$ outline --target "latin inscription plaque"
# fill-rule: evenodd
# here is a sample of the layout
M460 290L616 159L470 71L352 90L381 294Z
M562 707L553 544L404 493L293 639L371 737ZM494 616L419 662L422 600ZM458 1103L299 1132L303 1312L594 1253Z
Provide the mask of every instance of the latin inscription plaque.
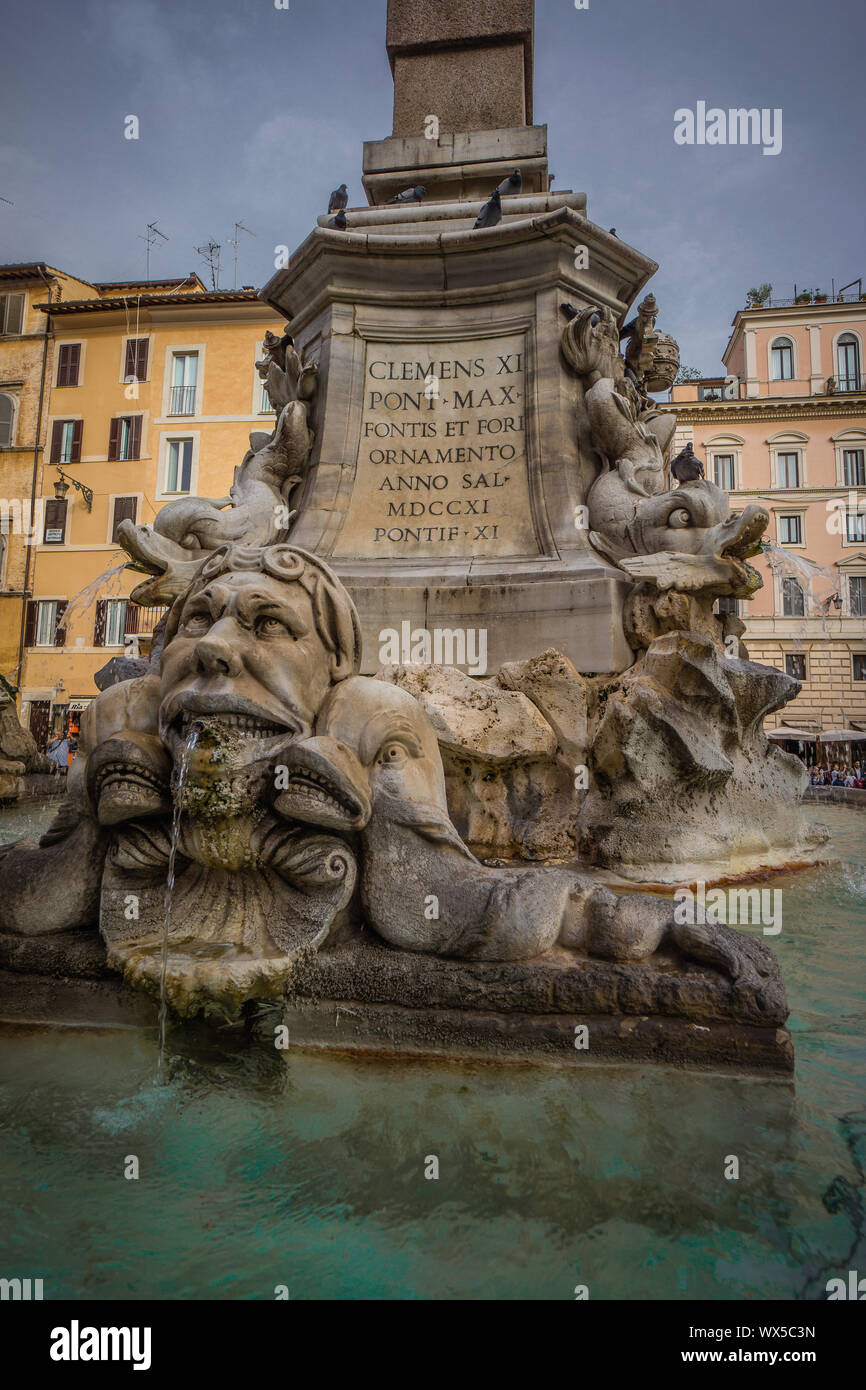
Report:
M527 473L526 441L525 336L521 333L482 339L418 344L367 342L364 393L357 470L348 513L334 552L335 557L425 560L537 555L539 550L532 521Z

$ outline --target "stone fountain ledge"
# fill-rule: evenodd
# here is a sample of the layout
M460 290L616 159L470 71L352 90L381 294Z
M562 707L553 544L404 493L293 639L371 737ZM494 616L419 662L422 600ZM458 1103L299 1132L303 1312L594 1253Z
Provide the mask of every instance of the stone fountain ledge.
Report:
M772 991L761 1007L751 992L740 992L716 972L662 951L646 962L609 962L560 948L534 960L515 962L465 962L395 950L363 931L356 931L273 971L261 1001L275 1006L259 1016L254 1031L266 1039L281 1020L289 1028L290 1046L371 1053L573 1063L653 1061L679 1067L788 1075L793 1071L793 1048L785 1023L787 1007L783 991ZM92 931L84 928L30 939L0 932L0 1023L70 1026L154 1028L157 1020L157 1000L124 982L109 965L105 946ZM210 1022L237 1022L225 990L222 1013L217 999ZM589 1028L589 1047L575 1048L575 1029L583 1024Z

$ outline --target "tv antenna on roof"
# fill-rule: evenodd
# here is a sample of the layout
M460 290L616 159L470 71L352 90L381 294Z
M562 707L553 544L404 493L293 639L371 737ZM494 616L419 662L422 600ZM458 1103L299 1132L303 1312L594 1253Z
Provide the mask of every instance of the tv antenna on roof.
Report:
M10 205L14 205L13 200L10 200L0 195L0 200Z
M217 290L219 286L221 245L211 239L206 245L195 248L196 252L206 263L210 271L213 290Z
M238 270L238 253L239 241L238 232L243 231L247 234L255 237L256 233L253 233L239 222L234 223L234 237L228 239L229 243L234 249L234 275L233 288L237 290Z
M138 239L146 241L146 280L150 280L150 257L151 247L157 243L157 239L160 238L166 242L170 239L159 230L155 220L152 224L147 224L147 234L143 237L139 235Z

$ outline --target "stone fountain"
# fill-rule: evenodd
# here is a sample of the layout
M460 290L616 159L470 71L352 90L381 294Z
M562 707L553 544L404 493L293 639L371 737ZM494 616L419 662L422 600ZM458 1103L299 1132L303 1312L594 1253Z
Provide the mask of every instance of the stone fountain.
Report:
M669 890L815 860L825 837L801 820L802 766L763 736L762 719L798 693L796 680L748 660L739 619L715 613L719 597L749 598L761 581L751 565L769 518L759 506L732 514L728 495L700 476L673 487L668 462L675 421L651 397L671 384L680 357L650 294L621 326L655 264L587 220L585 196L549 193L545 128L481 129L471 143L443 111L436 142L404 131L364 149L369 209L348 213L346 231L321 223L261 294L291 320L282 338L269 334L258 367L278 416L272 434L254 433L228 498L176 500L149 527L122 523L119 540L142 577L132 599L171 607L150 665L108 689L85 712L67 801L40 845L17 844L0 853L0 966L27 982L79 966L166 1002L177 1016L286 1022L298 1041L412 1051L639 1059L789 1071L792 1058L784 988L770 947L713 919L683 920ZM486 34L425 33L439 22L408 1L389 8L389 42L399 86L401 60L424 55L434 68L456 49L484 65ZM475 229L482 198L512 168L529 191L504 196L500 225ZM531 3L508 6L515 44L531 36ZM483 634L488 667L469 674L466 634ZM410 207L387 201L413 182L440 194ZM167 928L168 863L175 877Z

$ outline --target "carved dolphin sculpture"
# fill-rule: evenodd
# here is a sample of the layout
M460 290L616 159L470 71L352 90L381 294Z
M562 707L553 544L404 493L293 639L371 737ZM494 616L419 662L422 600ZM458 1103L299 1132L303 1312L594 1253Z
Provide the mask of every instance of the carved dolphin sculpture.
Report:
M251 447L243 461L229 497L220 499L184 498L168 504L157 515L152 525L135 525L130 519L120 524L117 537L136 568L157 577L135 589L132 596L136 602L148 605L173 602L187 587L203 558L221 545L238 541L251 546L266 546L283 538L288 526L287 506L294 488L302 481L313 438L307 423L307 406L294 400L283 408L272 436L257 432L250 435Z
M760 551L760 539L770 520L766 509L752 503L741 512L732 514L728 494L705 479L698 479L652 497L637 500L634 506L619 516L593 512L593 497L605 474L590 491L590 522L601 529L590 534L594 545L638 581L651 578L660 589L675 588L694 593L706 589L745 596L760 587L760 575L745 562Z
M759 989L765 972L770 979L772 961L761 946L724 927L677 925L672 902L650 895L617 895L596 881L571 870L546 868L494 869L480 864L461 840L448 815L443 768L435 733L419 703L403 689L365 677L353 677L334 689L320 715L314 736L285 750L289 784L274 804L278 814L346 832L360 832L362 848L362 900L367 921L389 943L405 950L471 959L500 961L533 958L560 944L611 960L643 960L669 941L689 956Z

